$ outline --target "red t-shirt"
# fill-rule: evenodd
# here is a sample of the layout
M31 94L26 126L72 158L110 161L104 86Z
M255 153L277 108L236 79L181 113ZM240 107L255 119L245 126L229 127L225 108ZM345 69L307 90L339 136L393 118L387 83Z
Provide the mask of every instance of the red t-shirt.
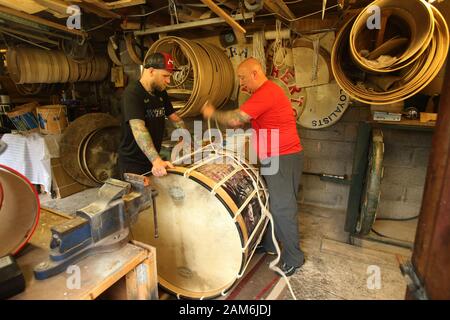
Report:
M245 103L241 105L240 110L251 117L251 123L252 127L255 131L253 135L253 145L256 146L257 153L260 159L264 159L273 156L290 154L300 152L302 148L296 126L296 123L293 110L289 99L281 88L273 82L268 80L261 87L257 89Z

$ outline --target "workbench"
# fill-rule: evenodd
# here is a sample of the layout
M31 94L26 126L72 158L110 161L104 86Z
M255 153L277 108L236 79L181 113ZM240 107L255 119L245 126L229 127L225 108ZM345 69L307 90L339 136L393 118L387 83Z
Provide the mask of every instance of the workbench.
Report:
M38 300L81 300L103 298L134 299L157 300L158 296L156 260L156 248L134 241L118 249L111 252L92 255L78 262L74 266L70 266L66 271L44 280L36 280L33 273L34 266L48 258L51 233L50 227L72 217L52 213L42 210L39 225L25 249L16 256L17 261L24 275L26 283L26 290L11 299Z

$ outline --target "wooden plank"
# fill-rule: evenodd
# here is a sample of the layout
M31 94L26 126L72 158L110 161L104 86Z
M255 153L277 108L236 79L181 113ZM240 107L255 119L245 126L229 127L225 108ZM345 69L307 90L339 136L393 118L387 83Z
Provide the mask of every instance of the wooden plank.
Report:
M287 286L287 284L286 280L282 277L280 277L280 278L276 284L273 289L270 293L266 298L265 300L277 300L280 296L283 291Z
M422 203L412 261L417 276L422 280L429 299L434 300L450 300L450 275L448 271L450 263L449 236L450 224L450 139L450 85L450 63L447 63L439 106L439 114L432 142ZM409 296L413 295L410 291Z
M66 32L82 36L86 36L86 32L75 29L69 29L66 25L62 25L42 18L25 13L0 5L0 12L1 12L32 21L46 26Z
M64 17L68 17L70 15L67 13L67 9L70 5L62 0L33 0L37 3L45 7L48 12L49 10L47 9L50 9L58 13L62 16Z
M398 260L394 254L387 253L370 249L358 247L336 241L329 239L323 238L321 245L321 252L332 254L349 258L351 260L361 261L369 264L378 265L382 265L393 268L398 268Z
M211 0L200 0L206 5L215 13L220 17L222 17L226 22L226 23L230 25L235 32L238 31L244 34L246 33L246 30L235 21L231 16L218 6Z
M82 2L87 3L89 3L101 9L106 10L110 10L110 8L103 2L96 0L82 0Z
M156 252L156 248L147 244L137 241L133 240L132 243L137 246L145 249L147 253L147 257L143 263L134 269L133 273L133 277L137 277L134 279L130 279L132 283L136 285L136 289L134 293L135 299L142 300L158 300L158 278L157 273ZM127 278L127 294L128 292L128 276Z
M239 7L236 1L234 0L221 0L221 3L228 8L233 10L237 10Z
M32 0L10 1L12 0L0 0L0 5L1 5L20 11L22 11L29 14L33 14L46 10L46 7L39 4Z
M106 9L97 5L97 3L85 2L77 4L80 6L80 7L87 11L97 15L97 16L105 18L109 18L120 19L121 17L120 15L116 13L109 10L108 8Z
M282 0L265 0L264 3L264 7L268 10L281 16L285 19L295 19L295 15L292 12Z
M146 252L142 249L140 252L132 257L120 266L120 270L114 272L98 283L93 284L89 287L86 288L86 293L79 298L85 300L92 300L96 298L105 291L109 288L121 278L125 276L130 272L137 266L138 266L145 260L146 256ZM124 248L128 249L127 246L132 246L128 245ZM96 256L99 257L99 255Z
M206 19L193 22L190 22L173 25L158 27L148 29L140 31L135 31L134 34L136 36L140 36L149 34L162 33L171 32L185 29L196 28L204 26L211 26L221 24L225 22L224 18L218 17L216 18ZM233 17L237 21L247 19L251 19L256 15L253 13L245 14L245 18L240 14Z
M134 269L133 270L129 272L126 276L126 294L127 300L136 300L138 295L138 291L137 286L138 288L137 281L137 271L138 270Z
M356 236L352 236L352 244L361 247L393 254L400 255L407 258L410 258L412 254L412 250L405 248L381 242L374 239L365 238Z
M29 33L18 30L5 27L0 27L0 30L27 37L27 38L36 40L52 44L56 46L60 44L56 41L48 39L49 38L39 36Z
M112 10L126 7L129 7L146 3L146 0L120 0L112 2L104 3L108 8Z
M436 122L420 122L420 120L401 119L401 121L373 121L375 120L367 121L374 124L378 123L382 124L386 124L394 126L398 126L417 127L428 127L432 128L436 126Z
M69 7L69 3L62 1L64 0L33 0L43 6L45 6L47 11L50 9L57 12L62 15L66 16L66 17L70 15L67 12L67 8Z

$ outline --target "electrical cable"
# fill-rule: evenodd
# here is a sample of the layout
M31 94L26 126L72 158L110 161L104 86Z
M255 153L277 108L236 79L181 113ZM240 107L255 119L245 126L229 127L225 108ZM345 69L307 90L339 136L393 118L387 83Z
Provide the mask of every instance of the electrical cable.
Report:
M381 237L394 240L398 241L405 242L406 240L393 237L385 235L377 231L372 227L371 230L373 233ZM412 244L411 246L407 245L406 245L403 247L412 248Z
M113 21L116 19L111 19L107 21L102 24L99 25L95 27L91 28L87 30L83 30L86 32L90 32L101 28Z
M294 22L317 14L322 12L324 11L320 10L300 17L298 18L290 19L278 13L271 13L260 15L257 17L271 16L275 15L289 22ZM341 5L337 4L326 8L325 7L325 11L332 9Z
M169 7L169 5L165 6L164 6L153 11L143 14L129 15L125 16L125 18L132 17L145 17L147 16L155 13L165 9Z

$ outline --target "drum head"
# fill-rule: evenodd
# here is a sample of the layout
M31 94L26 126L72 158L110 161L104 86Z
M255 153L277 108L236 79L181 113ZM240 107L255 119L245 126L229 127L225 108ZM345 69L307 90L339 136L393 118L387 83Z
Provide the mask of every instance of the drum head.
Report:
M29 181L20 174L11 169L4 166L0 165L0 184L2 191L0 209L0 257L9 254L16 254L28 241L37 225L39 217L39 201L36 193Z
M297 121L301 126L312 129L319 129L330 126L336 123L343 115L348 106L349 98L347 94L337 85L336 81L332 80L329 84L306 88L308 99L301 115Z
M211 298L217 296L233 285L241 269L243 258L241 239L242 235L227 208L218 196L214 195L201 183L177 173L170 173L165 177L151 179L159 194L155 198L157 216L158 238L154 238L154 218L152 208L140 213L137 223L132 228L132 233L135 239L156 247L157 251L157 264L159 283L168 290L183 297L196 298Z
M312 42L304 40L301 40L297 42L297 47L292 48L292 52L294 61L295 75L296 84L300 87L305 88L329 83L332 78L330 59L329 54L322 48L315 53ZM314 63L315 57L317 61L316 69L314 69Z

